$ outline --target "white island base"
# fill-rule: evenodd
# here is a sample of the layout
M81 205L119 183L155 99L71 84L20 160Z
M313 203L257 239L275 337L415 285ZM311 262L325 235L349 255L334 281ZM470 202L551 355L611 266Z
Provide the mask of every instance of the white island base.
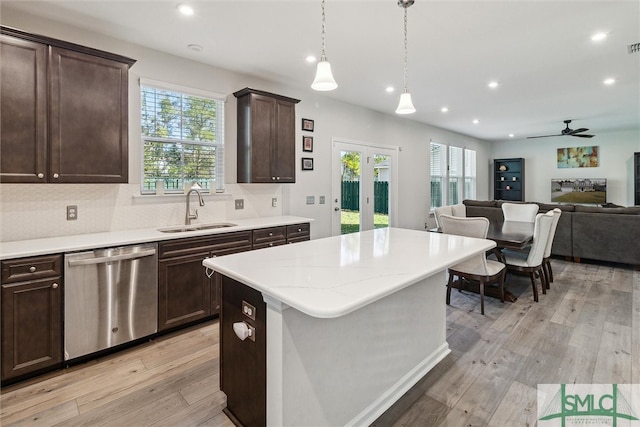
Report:
M446 335L445 272L448 267L493 248L496 244L487 240L419 231L390 228L369 231L207 259L203 264L217 273L222 280L221 335L221 389L227 396L226 412L236 424L264 426L314 426L369 425L449 353ZM255 333L243 341L234 334L234 324L244 329L253 328Z
M366 426L374 421L450 352L446 339L445 287L446 279L442 272L342 317L325 319L312 317L267 298L267 426L339 426L343 425Z

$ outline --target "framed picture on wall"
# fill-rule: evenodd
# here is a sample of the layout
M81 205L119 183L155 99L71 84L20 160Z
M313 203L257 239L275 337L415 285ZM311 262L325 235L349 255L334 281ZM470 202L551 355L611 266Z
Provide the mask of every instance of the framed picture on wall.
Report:
M313 137L309 136L303 136L303 148L302 148L304 152L313 152Z
M302 170L313 170L314 168L313 158L302 158Z
M302 118L302 130L304 131L308 131L313 132L314 130L314 121L310 119Z

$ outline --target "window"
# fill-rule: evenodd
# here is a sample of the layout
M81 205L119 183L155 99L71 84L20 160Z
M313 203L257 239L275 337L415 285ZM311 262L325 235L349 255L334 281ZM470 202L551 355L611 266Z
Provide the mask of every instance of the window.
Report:
M142 194L152 194L157 192L157 186L161 184L167 193L181 193L196 181L205 191L216 192L224 192L224 128L224 96L197 90L144 80L141 79L141 121L143 148L143 173L141 187Z
M475 150L452 146L439 143L430 142L430 166L431 210L437 207L462 203L465 198L476 198L476 154Z

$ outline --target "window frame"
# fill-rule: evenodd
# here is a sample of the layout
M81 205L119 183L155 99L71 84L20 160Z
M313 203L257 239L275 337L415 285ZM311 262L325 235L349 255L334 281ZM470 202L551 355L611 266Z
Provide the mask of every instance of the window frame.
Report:
M433 212L436 207L433 191L434 187L434 176L441 180L440 191L441 206L446 206L452 204L451 195L451 186L454 182L460 199L455 202L460 203L466 198L474 198L477 193L477 150L465 147L461 147L456 145L443 143L431 140L429 148L430 162L429 160L430 172L430 180L429 187L431 191L429 202L430 204L429 211ZM440 165L440 170L444 172L438 175L433 174L434 159L432 155L434 146L439 146L441 151L440 161L445 163ZM461 173L452 173L451 168L452 158L452 150L461 150L460 158L461 164L455 166ZM474 165L466 165L471 156L470 152L473 152ZM468 188L474 188L470 195Z
M224 141L225 131L224 127L226 95L204 90L142 78L139 78L140 107L141 151L140 191L142 195L182 194L189 183L185 183L184 170L179 179L182 181L182 188L174 190L165 190L161 192L156 189L145 189L145 146L150 142L157 142L171 144L183 144L181 151L184 155L184 145L214 147L215 151L214 172L214 177L203 186L203 193L224 193L225 189L224 174ZM183 96L188 96L200 98L215 102L216 106L215 141L205 141L180 138L149 136L142 133L143 99L143 88L151 88L174 93ZM209 188L212 182L215 182L215 188Z

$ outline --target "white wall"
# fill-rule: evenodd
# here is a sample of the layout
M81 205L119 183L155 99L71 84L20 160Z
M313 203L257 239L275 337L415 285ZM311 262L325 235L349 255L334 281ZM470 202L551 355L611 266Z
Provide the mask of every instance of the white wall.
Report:
M640 152L640 130L600 133L596 129L592 129L590 133L596 134L594 138L557 137L499 142L491 144L491 159L502 158L521 157L525 158L525 197L527 201L550 202L551 178L607 178L607 202L628 206L633 205L633 152ZM587 168L558 168L556 157L558 148L576 147L579 146L599 146L599 166ZM493 187L490 193L493 197Z
M227 196L206 198L206 206L199 208L200 222L289 214L313 218L312 238L329 236L331 232L331 137L337 137L376 144L402 147L399 158L399 227L422 229L428 217L429 181L428 168L429 140L477 149L478 177L488 176L489 148L486 142L415 122L391 114L384 114L333 100L308 88L296 88L206 65L50 21L2 8L1 24L119 54L138 60L130 70L129 97L130 184L73 185L69 184L0 184L1 219L0 240L5 241L179 224L184 220L184 197L139 197L141 147L140 134L140 105L138 81L140 77L226 94L225 117L225 177ZM301 99L296 109L297 179L295 184L236 184L236 100L232 93L247 86ZM315 120L314 153L302 153L300 121L303 117ZM77 221L66 221L65 205L78 204L79 216ZM314 158L314 171L301 171L299 166L302 155ZM488 182L480 179L477 198L487 198L489 194ZM232 205L235 198L244 198L245 209L237 212ZM305 205L306 195L316 195L316 205ZM328 202L323 205L317 204L319 195L324 195ZM275 208L271 206L271 197L277 197L280 203ZM394 111L396 99L391 97L389 112Z

